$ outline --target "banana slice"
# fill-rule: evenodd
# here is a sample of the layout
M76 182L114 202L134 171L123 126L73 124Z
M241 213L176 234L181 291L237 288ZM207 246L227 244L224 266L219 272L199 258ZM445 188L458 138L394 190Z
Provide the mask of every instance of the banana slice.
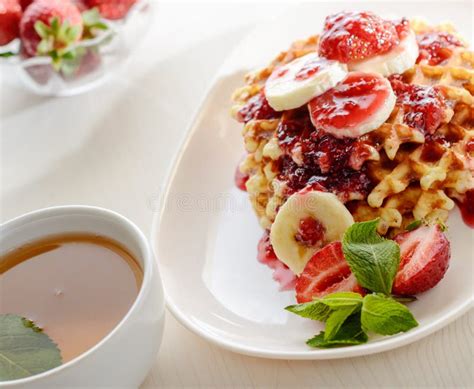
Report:
M371 73L377 73L385 77L387 77L393 74L400 74L411 68L415 65L419 52L418 44L414 32L410 30L409 34L402 40L399 45L387 53L370 58L359 62L349 63L348 66L351 71L359 71Z
M292 61L289 63L275 69L266 82L265 89L265 95L270 106L276 111L280 111L292 109L300 107L309 102L312 98L321 94L333 87L347 75L347 68L345 64L319 57L316 53L310 53Z
M308 105L311 120L315 128L321 129L338 138L357 138L380 127L389 117L396 103L396 97L388 80L376 73L351 72L341 83L325 93L311 100Z
M278 258L284 263L298 276L304 270L306 264L317 250L325 245L336 240L341 240L346 229L354 223L352 215L339 199L332 193L310 190L303 190L290 196L280 209L271 228L270 235L271 244Z

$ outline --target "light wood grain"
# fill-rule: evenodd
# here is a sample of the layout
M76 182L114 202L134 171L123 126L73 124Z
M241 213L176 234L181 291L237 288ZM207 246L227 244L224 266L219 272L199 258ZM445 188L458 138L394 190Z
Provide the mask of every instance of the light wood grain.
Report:
M473 333L474 329L474 311L471 311L458 320L432 335L418 342L388 352L362 357L324 361L286 361L262 359L239 355L222 349L206 342L182 327L171 315L167 316L164 341L153 371L149 375L142 388L160 387L165 388L199 387L206 388L237 387L307 388L324 387L418 387L468 388L474 386L474 377L473 373L474 359Z
M148 234L167 171L188 124L210 81L225 58L242 37L262 19L282 10L282 6L253 5L233 4L215 3L203 4L157 4L157 16L148 36L126 66L113 81L92 93L65 99L50 99L31 95L19 86L10 70L3 66L0 70L0 142L1 200L0 217L3 221L31 210L52 205L79 203L102 206L113 209L127 216ZM274 388L327 387L474 387L473 311L438 332L412 345L377 355L342 360L320 361L278 361L247 357L226 351L206 342L187 330L168 313L162 348L143 388L222 387L270 387Z

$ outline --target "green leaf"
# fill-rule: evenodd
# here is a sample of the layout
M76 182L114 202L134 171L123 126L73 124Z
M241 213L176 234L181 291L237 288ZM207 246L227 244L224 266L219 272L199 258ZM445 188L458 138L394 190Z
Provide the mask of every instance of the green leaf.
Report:
M4 58L8 58L19 54L11 51L6 51L8 52L4 52L0 53L0 57Z
M72 26L71 26L66 29L66 40L69 42L73 42L78 38L80 33L81 33L81 29L80 26L76 25Z
M320 300L321 301L332 309L338 309L343 308L354 307L358 306L359 308L362 304L363 298L360 294L352 292L338 292L327 295Z
M287 306L285 309L304 318L308 318L314 320L322 321L326 321L329 316L331 309L325 304L318 299L311 302L294 305Z
M343 239L343 251L346 259L359 284L365 288L375 292L390 294L394 278L398 269L400 258L400 248L396 242L382 238L376 231L378 219L366 222L354 223L345 233Z
M50 27L51 29L53 34L55 35L59 32L60 26L60 22L58 17L53 17L50 21ZM64 23L68 23L67 19Z
M362 329L359 315L352 315L347 319L333 338L329 340L325 339L325 332L323 331L306 342L310 347L321 348L329 348L362 344L367 342L368 340L367 334Z
M98 8L97 7L87 10L82 13L83 24L84 28L83 35L84 38L94 38L97 34L97 30L106 30L110 27L105 23L103 22Z
M422 224L423 223L421 219L419 219L410 223L406 226L406 230L408 231L412 231L420 227Z
M55 343L32 322L26 319L16 315L6 314L0 316L0 381L12 380L26 377L46 371L58 366L62 363L60 351Z
M368 294L364 298L361 315L361 320L362 326L365 330L384 335L392 335L401 332L405 332L419 325L406 306L396 301L392 298L381 294Z
M34 27L35 30L40 37L43 38L43 39L48 37L51 33L50 27L46 25L46 24L39 20L35 22Z
M356 305L353 306L339 309L331 313L326 322L325 332L324 337L325 340L330 340L337 336L338 333L344 323L349 316L360 308Z
M101 16L99 11L97 7L94 7L94 8L87 10L82 13L82 17L84 26L90 27L96 25L96 24L101 22Z

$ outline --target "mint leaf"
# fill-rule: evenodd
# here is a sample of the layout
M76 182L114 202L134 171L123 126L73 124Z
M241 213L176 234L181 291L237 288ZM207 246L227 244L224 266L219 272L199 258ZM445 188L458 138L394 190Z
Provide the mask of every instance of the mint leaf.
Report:
M360 294L351 292L337 292L324 297L321 301L332 309L332 311L326 321L324 339L329 340L335 337L341 327L349 316L360 311L362 306L363 299Z
M342 308L332 312L326 321L326 325L324 333L324 340L330 340L337 336L338 333L344 323L349 316L359 309L357 305L350 307Z
M363 298L360 294L352 292L337 292L327 295L319 300L332 309L346 308L350 307L359 306L359 309L362 304Z
M0 381L12 380L26 377L37 374L61 365L62 361L60 352L56 344L31 321L16 315L4 314L0 316Z
M285 309L304 318L308 318L312 320L326 321L329 316L331 309L319 299L311 302L294 305L287 306Z
M362 326L365 330L384 335L392 335L401 332L405 332L417 326L417 322L407 307L390 297L379 294L370 294L365 296L362 307L361 318Z
M337 332L337 333L331 340L325 339L325 333L323 330L317 335L306 342L310 347L321 348L330 348L334 347L356 345L366 343L368 339L367 335L362 329L359 315L351 315L344 323Z
M400 258L400 249L396 242L382 238L376 231L378 219L366 222L354 223L345 233L343 239L343 251L346 259L359 284L365 288L375 292L380 292L386 294L390 294L394 278L398 269Z
M325 322L333 311L336 310L346 308L352 308L360 310L363 299L360 294L351 292L337 292L328 295L322 298L316 298L311 302L287 306L285 309L302 317Z

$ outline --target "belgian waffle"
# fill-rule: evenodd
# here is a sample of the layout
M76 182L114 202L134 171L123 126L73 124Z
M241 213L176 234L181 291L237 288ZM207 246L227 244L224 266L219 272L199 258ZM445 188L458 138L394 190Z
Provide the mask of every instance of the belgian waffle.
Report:
M434 134L427 135L422 131L409 125L405 120L403 110L397 105L388 120L376 130L360 138L360 147L353 147L347 156L347 167L355 172L363 170L371 179L369 191L349 190L342 192L334 191L350 210L357 222L380 217L379 233L395 233L415 219L431 219L445 221L456 200L461 200L467 191L474 188L474 53L465 47L459 47L454 50L450 58L438 65L430 65L422 61L399 77L401 81L410 85L433 86L442 92L447 102L440 125ZM263 228L268 229L274 220L279 208L289 198L288 183L281 179L282 158L291 158L292 162L304 168L304 163L296 148L289 150L284 149L278 139L278 129L285 117L285 113L245 121L243 132L244 143L247 154L240 166L241 172L249 176L246 186L253 207ZM313 36L305 40L295 42L287 51L281 53L266 67L248 74L245 78L245 85L234 92L232 113L238 120L242 109L253 98L261 93L266 80L275 68L305 54L317 50L319 37ZM415 20L411 25L417 35L429 31L445 31L453 33L452 26L442 25L433 27ZM433 141L434 137L443 138L442 142Z

